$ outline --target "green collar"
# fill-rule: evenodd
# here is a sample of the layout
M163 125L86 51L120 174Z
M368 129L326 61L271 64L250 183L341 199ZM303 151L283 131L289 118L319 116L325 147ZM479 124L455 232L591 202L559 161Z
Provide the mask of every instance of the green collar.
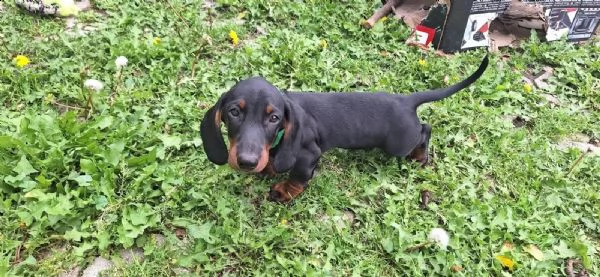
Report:
M281 130L277 132L275 139L273 143L270 148L271 149L273 149L277 147L281 141L282 138L284 134L285 129L281 129Z

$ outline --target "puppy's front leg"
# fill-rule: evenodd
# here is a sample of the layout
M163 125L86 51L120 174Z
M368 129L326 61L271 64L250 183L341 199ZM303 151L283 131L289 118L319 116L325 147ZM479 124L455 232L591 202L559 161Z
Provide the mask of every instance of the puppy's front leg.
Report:
M290 173L288 180L272 185L269 195L269 200L283 203L288 202L295 198L303 192L308 185L308 181L312 178L321 154L320 148L314 143L308 147L303 149L299 152L295 163Z

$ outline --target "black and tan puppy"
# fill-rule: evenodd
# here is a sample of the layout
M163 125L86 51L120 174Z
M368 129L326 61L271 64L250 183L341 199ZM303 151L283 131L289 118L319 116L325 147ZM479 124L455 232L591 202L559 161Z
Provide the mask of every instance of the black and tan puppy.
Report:
M322 154L331 148L362 149L380 148L392 156L412 159L424 165L428 162L428 145L432 127L419 121L416 110L419 105L445 98L472 84L484 73L488 64L487 55L476 72L466 79L450 87L406 95L379 93L283 93L261 77L255 77L240 81L226 93L222 95L216 104L208 110L201 124L201 134L204 149L209 160L220 165L227 163L233 168L249 172L274 174L290 171L288 180L271 186L270 199L279 202L286 202L298 196L306 187ZM228 131L229 145L228 151L220 130L221 122L224 122Z

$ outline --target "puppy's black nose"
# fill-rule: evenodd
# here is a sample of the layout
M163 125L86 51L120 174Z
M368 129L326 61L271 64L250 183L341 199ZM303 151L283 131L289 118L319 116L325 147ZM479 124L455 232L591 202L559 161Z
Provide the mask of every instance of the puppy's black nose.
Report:
M257 166L259 158L258 156L250 154L240 154L238 157L238 164L241 169L248 170L253 170Z

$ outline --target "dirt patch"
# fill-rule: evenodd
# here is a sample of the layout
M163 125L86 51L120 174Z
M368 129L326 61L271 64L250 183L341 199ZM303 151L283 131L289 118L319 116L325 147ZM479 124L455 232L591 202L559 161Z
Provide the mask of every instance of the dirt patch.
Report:
M550 94L542 94L542 97L549 103L550 107L560 106L561 104L560 100L554 95Z
M76 267L66 272L59 274L59 277L78 277L81 271L81 269L80 267Z
M596 156L600 156L600 148L596 139L593 139L583 134L576 134L560 142L556 145L559 150L566 151L573 148L576 148L583 152L588 152L588 155Z
M142 262L144 259L144 253L142 249L140 248L133 248L129 249L125 249L121 250L120 254L121 258L126 262L124 263L130 264L136 262Z
M503 118L501 119L512 122L513 127L518 128L526 127L530 128L534 125L530 118L526 117L527 116L515 115L505 115L500 117Z
M163 247L166 239L164 235L160 234L153 234L152 237L157 247Z
M99 27L93 24L80 22L74 17L70 17L65 20L65 33L71 36L78 37L82 36L86 36L95 31L99 29Z

